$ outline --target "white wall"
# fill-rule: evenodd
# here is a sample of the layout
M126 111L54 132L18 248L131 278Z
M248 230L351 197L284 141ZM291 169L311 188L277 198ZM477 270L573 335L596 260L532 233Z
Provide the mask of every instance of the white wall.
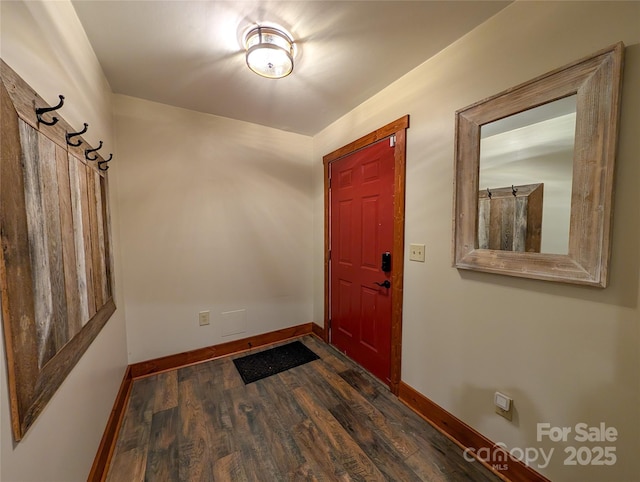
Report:
M636 481L640 470L640 379L638 372L640 365L640 237L639 190L640 70L640 2L516 2L482 25L357 108L314 137L314 184L315 188L314 321L323 323L323 235L322 156L405 114L411 114L407 138L406 243L426 243L426 263L405 262L402 380L494 441L507 443L508 447L556 449L549 468L538 470L556 481ZM627 45L622 117L617 170L616 201L610 286L604 290L457 270L451 267L454 131L454 111L621 40ZM535 426L538 422L570 427L582 421L594 426L603 422L618 429L617 464L612 467L564 467L564 443L537 443ZM515 415L512 423L493 413L493 392L499 389L515 399Z
M312 195L312 138L251 124L118 95L115 100L118 153L124 161L117 169L123 250L123 263L129 356L130 363L246 337L312 321ZM199 311L211 311L211 325L199 327L198 316ZM246 310L225 319L221 313Z
M116 268L116 302L118 309L59 389L20 443L14 448L10 422L4 345L0 343L0 479L4 482L52 481L69 482L86 480L127 364L124 316L119 278L118 208L113 202L116 185L112 181L110 187ZM65 94L66 104L59 112L71 125L80 129L84 121L90 124L87 138L93 145L102 139L109 150L114 148L110 89L70 2L2 2L0 6L1 23L0 56L41 95L51 104L55 104L59 93ZM110 174L117 170L118 160L116 156Z

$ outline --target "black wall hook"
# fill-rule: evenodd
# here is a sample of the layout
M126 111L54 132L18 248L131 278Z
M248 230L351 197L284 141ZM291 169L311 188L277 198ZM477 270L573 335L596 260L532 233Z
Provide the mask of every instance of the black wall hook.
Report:
M514 197L517 195L518 189L514 188L514 185L512 185L512 193Z
M487 194L489 199L493 198L492 197L492 194L489 188L485 189L487 190Z
M51 121L47 121L42 119L42 114L54 111L61 108L64 104L65 97L63 95L59 95L59 102L57 106L51 107L35 108L35 112L37 117L38 122L49 126L53 126L57 123L59 119L53 115Z
M98 169L102 171L107 171L109 168L109 166L102 167L103 165L111 161L113 157L113 155L111 152L108 159L101 161L98 162Z
M86 149L85 152L85 158L90 161L94 161L98 159L98 155L94 155L92 158L88 155L97 151L102 148L104 142L100 141L98 147L94 149Z
M69 140L73 137L78 136L83 134L87 131L88 127L88 123L84 123L84 126L82 130L78 132L71 133L67 132L66 135L66 141L68 145L76 147L80 146L82 144L82 140L79 139L77 142L72 142Z

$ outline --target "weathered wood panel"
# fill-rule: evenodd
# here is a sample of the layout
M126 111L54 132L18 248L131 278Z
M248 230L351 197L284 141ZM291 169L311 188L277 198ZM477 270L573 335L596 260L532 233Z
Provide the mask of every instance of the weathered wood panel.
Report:
M48 336L52 341L54 348L54 354L60 351L69 339L67 320L67 307L62 237L60 215L59 192L57 177L56 157L58 156L59 147L40 133L38 138L40 157L38 163L40 174L41 189L43 202L42 211L43 221L46 227L46 238L50 272L49 277L51 281L52 315Z
M490 198L480 196L478 203L478 245L480 249L488 249L489 243L490 209Z
M542 223L544 195L544 187L542 184L540 187L531 191L526 198L526 211L527 215L526 222L526 230L525 251L532 252L540 252L542 240Z
M96 196L95 172L91 169L86 169L87 191L87 202L89 218L88 232L91 243L91 259L93 282L93 293L96 310L98 310L104 303L102 286L103 282L103 275L102 264L104 264L104 259L100 262L101 249L100 244L98 222L98 210L96 204L100 196Z
M111 298L113 294L113 280L112 276L113 270L113 259L111 255L111 233L110 228L111 224L110 219L110 213L107 183L107 179L104 175L100 175L100 185L103 227L102 230L104 238L105 264L106 299Z
M489 189L490 193L485 190L479 191L478 198L478 248L483 249L506 251L539 253L541 244L543 191L544 185L540 183ZM515 195L513 189L517 190Z
M4 63L0 60L2 101L1 120L2 125L0 171L0 231L2 247L0 251L0 285L2 297L2 319L6 352L12 426L15 442L20 440L115 310L111 291L112 260L110 253L109 224L106 179L92 166L69 154L64 134L74 130L56 113L60 121L54 126L46 126L37 122L34 107L47 107L46 103Z
M77 288L79 296L79 308L81 323L83 325L90 319L89 310L89 306L88 291L85 243L83 227L83 211L82 194L80 180L80 167L83 163L74 156L69 156L68 160L69 164L69 172L72 210L74 244L76 256L76 275L78 284Z
M82 327L81 306L77 271L76 250L74 234L70 179L69 174L69 166L66 152L58 146L56 150L56 160L60 221L60 226L62 241L65 287L67 306L67 325L69 338L75 336Z
M103 194L101 178L97 171L93 171L94 183L94 189L96 220L96 234L95 232L97 248L94 252L94 258L97 253L97 260L95 269L100 273L100 283L98 289L101 300L100 307L106 302L109 296L108 289L108 282L107 278L109 274L107 270L106 243L106 237L104 221Z
M527 251L527 231L529 230L533 231L537 228L534 225L533 217L529 218L528 214L529 206L529 199L522 197L516 197L514 200L514 221L513 244L513 250L522 252ZM541 225L541 215L542 211L540 208L540 219L538 232L540 231ZM531 251L536 252L541 251L532 247ZM533 221L530 223L530 219Z
M497 250L503 249L503 244L502 231L503 225L502 218L503 206L505 203L503 199L492 199L490 205L489 228L489 247L487 248Z
M34 393L34 381L38 376L37 349L33 284L33 273L31 268L28 226L26 215L25 189L21 153L19 119L4 84L0 83L0 98L1 102L0 121L1 132L0 139L0 249L0 278L2 301L1 305L11 409L11 422L14 435L22 433L21 416L30 404ZM18 284L13 280L22 280Z
M90 168L80 161L77 165L77 172L80 198L81 214L81 230L83 238L84 254L86 273L86 283L89 319L94 316L97 310L94 286L93 245L91 237L90 199L88 182L87 181L87 172Z
M53 319L52 285L50 275L49 256L47 238L47 231L44 217L42 183L40 178L41 172L39 168L40 159L38 131L20 120L20 133L23 157L25 189L25 205L28 229L29 251L33 273L33 281L36 331L37 337L37 353L38 367L40 368L55 355L56 349L50 334Z

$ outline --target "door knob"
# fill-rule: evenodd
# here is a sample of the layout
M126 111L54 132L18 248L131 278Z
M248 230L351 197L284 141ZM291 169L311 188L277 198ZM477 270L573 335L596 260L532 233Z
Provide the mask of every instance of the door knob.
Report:
M382 283L375 282L375 284L381 287L388 288L386 289L390 288L391 284L389 280L384 280L384 282Z

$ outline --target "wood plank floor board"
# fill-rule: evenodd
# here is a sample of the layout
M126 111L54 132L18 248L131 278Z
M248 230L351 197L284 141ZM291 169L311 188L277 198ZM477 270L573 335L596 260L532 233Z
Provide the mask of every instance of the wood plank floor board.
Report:
M234 452L217 460L214 466L214 480L219 481L250 482L250 480L247 476L244 469L244 464L240 452Z
M311 337L305 337L303 340L306 346L316 353L324 362L332 367L337 374L348 369L353 365L346 362L341 354L334 349L323 342Z
M274 380L266 379L248 386L250 395L260 400L259 404L260 409L256 416L257 432L253 434L258 440L262 439L279 473L284 480L291 480L298 469L305 464L305 460L292 436L286 413L282 416L276 415L275 407L266 399L261 396L260 386L272 384Z
M296 401L293 392L299 385L289 389L282 389L286 385L287 376L286 373L270 377L270 383L262 383L257 385L259 393L264 402L269 413L273 414L275 419L280 420L283 426L290 427L299 423L306 419L306 416Z
M153 413L149 443L149 450L146 467L145 478L146 481L162 480L178 480L178 443L177 438L179 419L178 406Z
M346 381L360 394L376 405L390 422L400 427L403 432L409 434L418 441L419 447L430 447L445 455L456 445L445 436L425 422L422 418L402 403L398 403L397 399L363 371L359 369L351 369L340 373L340 377Z
M405 462L405 458L390 444L388 440L376 433L369 424L366 416L345 403L341 403L329 411L371 459L388 480L417 481L421 480Z
M110 469L106 477L107 482L117 482L128 480L135 482L144 481L149 447L149 440L153 415L153 406L155 395L156 378L151 378L139 380L133 384L129 401L118 437Z
M247 474L251 480L260 480L261 476L265 480L283 480L283 475L279 471L266 445L266 438L261 434L258 419L261 408L257 399L248 397L248 387L242 386L225 391L223 396L229 406L234 438L239 448Z
M347 481L351 480L346 470L337 458L335 452L331 450L330 446L326 437L321 433L316 425L310 419L306 419L292 427L293 436L312 470L315 478L322 480L332 480Z
M147 449L146 447L132 449L128 451L119 453L113 458L107 478L107 482L118 482L122 481L141 482L145 481Z
M119 435L116 450L123 452L138 448L144 441L148 439L153 412L152 408L153 404L156 379L149 379L143 380L133 386L129 403L123 422L123 427Z
M278 464L281 473L287 473L291 475L299 470L299 468L305 466L306 460L292 434L291 427L299 422L303 416L303 412L288 393L283 391L277 377L270 377L254 384L264 410L264 419L268 442L274 458ZM309 468L305 468L302 473L308 473Z
M157 385L156 386L153 411L155 413L174 408L178 406L178 382L177 369L169 372L165 372L158 375L156 381Z
M314 395L323 394L323 404L330 406L329 411L350 436L371 459L387 480L400 480L404 481L421 480L404 462L407 457L418 450L417 445L406 437L399 430L396 434L384 421L384 417L367 401L356 392L349 388L345 381L336 374L328 370L321 362L312 367L306 369L318 371L322 376L321 382L317 377L312 378L308 372L309 379L313 379L315 384Z
M369 427L376 433L386 441L390 442L396 451L405 458L418 451L418 445L404 432L399 424L393 425L389 423L387 417L375 407L375 405L355 390L339 375L327 369L325 365L319 364L316 369L323 375L323 378L327 380L329 386L335 390L342 400L349 400L350 406L354 408L357 413L366 416L365 424Z
M440 481L483 481L498 480L495 476L477 462L469 463L461 457L451 457L451 452L462 452L449 438L433 428L414 412L403 404L398 404L394 396L360 367L355 367L339 374L359 395L363 396L376 405L380 411L385 414L385 419L400 428L403 433L409 434L418 441L419 451L408 458L407 462L415 472L429 480Z
M205 422L201 388L197 378L198 366L191 366L178 370L179 387L178 392L178 405L180 424L178 432L178 452L179 480L199 482L213 481L212 467L212 460L208 453L211 446L209 435Z
M402 403L382 384L332 347L311 336L305 336L300 340L322 358L245 386L234 365L232 359L245 354L234 355L135 380L107 478L109 482L129 481L168 482L217 481L406 481L456 482L469 481L492 482L500 479L478 463L465 462L460 448ZM270 348L262 347L250 353Z
M311 420L321 433L328 441L330 449L338 461L345 469L352 480L360 481L375 480L386 480L370 458L363 451L334 417L310 391L301 387L295 390L296 398Z
M225 458L237 452L237 447L233 435L233 427L227 404L219 395L222 391L223 384L222 380L223 369L222 364L203 364L201 369L197 372L198 379L202 388L202 401L205 419L205 423L209 436L211 453L214 460ZM225 463L230 463L234 460L232 458Z
M244 383L240 375L234 365L231 358L227 358L222 361L223 377L224 390L226 390L238 387L244 386Z
M385 390L361 369L355 368L343 372L339 375L361 394L374 403L390 422L396 425L404 433L409 435L416 440L419 450L408 458L407 462L415 472L428 480L440 481L479 480L487 480L483 475L484 467L478 469L479 463L469 463L461 457L451 457L452 452L462 453L453 442L432 427L410 409L397 401L389 392ZM489 480L496 480L492 473ZM463 474L462 478L457 475L459 471Z

